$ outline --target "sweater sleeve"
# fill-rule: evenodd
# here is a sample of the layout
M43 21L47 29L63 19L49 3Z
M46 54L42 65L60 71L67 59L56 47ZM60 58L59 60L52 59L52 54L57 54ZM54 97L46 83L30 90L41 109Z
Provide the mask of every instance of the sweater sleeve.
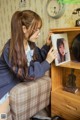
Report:
M38 60L34 61L31 61L28 72L30 78L31 77L35 79L42 77L45 73L46 71L50 69L50 64L46 61L46 57L48 52L50 48L50 46L45 45L40 49L37 47L36 51L37 49L36 53L38 54Z
M46 59L47 55L47 54L49 51L50 50L50 46L49 46L45 44L41 49L41 55L44 61Z
M48 51L50 50L50 46L44 45L40 50L40 48L36 46L34 53L36 56L37 54L37 58L36 61L39 61L41 63L46 59Z
M43 76L48 69L49 71L50 65L46 60L41 63L39 62L31 62L31 65L29 67L29 75L30 77L34 77L34 79L35 79L39 78Z

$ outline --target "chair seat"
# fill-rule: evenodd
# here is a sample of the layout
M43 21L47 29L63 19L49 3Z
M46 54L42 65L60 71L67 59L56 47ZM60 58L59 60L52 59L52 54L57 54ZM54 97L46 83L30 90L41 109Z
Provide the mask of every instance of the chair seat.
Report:
M49 105L50 99L51 84L51 80L50 77L49 77L46 75L44 76L39 79L33 81L20 83L13 88L10 92L10 104L13 118L15 119L13 120L27 120L35 114L44 108Z

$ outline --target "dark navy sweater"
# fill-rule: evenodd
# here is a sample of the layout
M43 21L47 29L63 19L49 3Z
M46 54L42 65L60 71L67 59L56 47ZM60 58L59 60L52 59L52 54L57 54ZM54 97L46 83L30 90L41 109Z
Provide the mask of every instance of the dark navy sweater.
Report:
M9 40L6 44L4 49L1 55L0 60L0 99L8 92L16 85L22 81L18 78L17 77L17 70L15 71L12 70L11 63L9 61ZM38 56L38 60L33 62L32 60L28 69L29 78L30 76L34 76L35 79L37 79L43 76L46 71L49 70L50 66L50 64L45 60L46 58L46 56L50 48L49 46L45 45L40 49L36 46L36 53Z

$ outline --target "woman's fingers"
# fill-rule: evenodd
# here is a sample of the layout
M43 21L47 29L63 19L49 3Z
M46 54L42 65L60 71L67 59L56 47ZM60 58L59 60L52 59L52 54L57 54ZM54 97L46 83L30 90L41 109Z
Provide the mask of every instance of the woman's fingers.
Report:
M48 32L48 36L46 42L47 45L51 45L52 44L51 37L52 34L54 34L50 32L49 34Z
M54 50L53 46L48 53L46 60L50 63L57 57L57 50Z

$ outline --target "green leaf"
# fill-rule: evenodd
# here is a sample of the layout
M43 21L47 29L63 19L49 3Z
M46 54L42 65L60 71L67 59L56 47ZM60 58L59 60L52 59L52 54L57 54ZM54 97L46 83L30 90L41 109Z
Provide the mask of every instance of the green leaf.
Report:
M56 0L60 3L69 4L79 4L80 2L80 0Z

